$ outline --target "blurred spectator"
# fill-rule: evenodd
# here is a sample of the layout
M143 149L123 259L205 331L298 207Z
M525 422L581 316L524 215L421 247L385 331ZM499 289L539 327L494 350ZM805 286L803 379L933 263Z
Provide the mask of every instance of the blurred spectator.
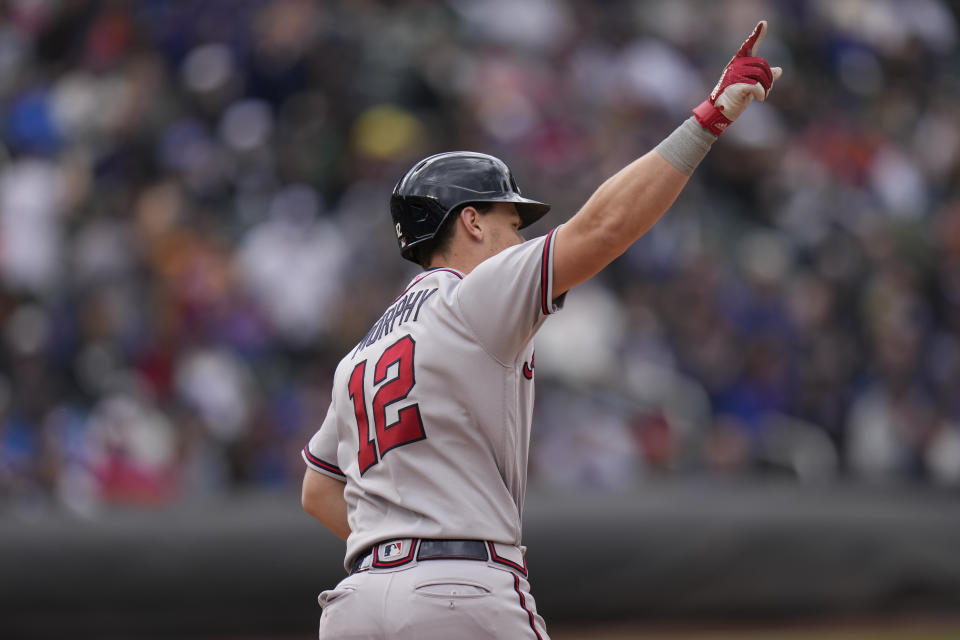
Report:
M276 334L293 345L302 345L317 339L320 334L328 332L333 320L333 315L343 295L341 284L348 254L346 241L332 220L318 221L319 203L315 190L306 186L292 186L279 191L270 205L266 220L251 228L237 250L237 264L241 277L260 307L268 316Z
M764 53L786 70L770 100L725 134L671 212L591 286L571 292L565 312L547 324L538 344L539 407L534 426L533 481L602 488L624 487L645 474L786 474L808 483L847 478L960 486L960 101L957 15L944 0L894 2L577 2L573 0L404 2L248 0L189 3L34 0L0 4L0 508L67 508L86 515L112 503L153 505L241 487L297 484L302 473L298 450L323 418L335 359L362 334L414 271L398 259L387 216L389 189L412 161L431 152L470 148L505 156L526 193L553 203L551 226L567 220L596 184L659 141L709 89L728 49L760 16L771 22Z

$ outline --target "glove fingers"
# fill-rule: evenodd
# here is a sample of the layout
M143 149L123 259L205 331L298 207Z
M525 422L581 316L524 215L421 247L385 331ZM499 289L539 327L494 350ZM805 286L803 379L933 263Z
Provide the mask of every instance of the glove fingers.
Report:
M694 116L703 128L715 135L720 135L730 123L734 121L753 100L764 101L774 83L782 74L782 69L778 67L771 68L765 59L755 55L766 34L767 22L762 19L725 68L719 80L707 99L694 110Z
M763 84L764 88L768 90L774 79L773 75L768 63L762 58L752 58L749 62L743 63L742 70L747 77L753 78Z
M766 20L763 20L758 23L753 32L743 43L737 53L735 57L742 57L753 56L766 34L767 24Z
M755 99L762 102L768 97L774 81L783 73L781 67L775 67L769 70L770 76L769 80L766 79L754 78L759 83L752 85L750 91ZM752 77L752 74L747 74L748 79Z

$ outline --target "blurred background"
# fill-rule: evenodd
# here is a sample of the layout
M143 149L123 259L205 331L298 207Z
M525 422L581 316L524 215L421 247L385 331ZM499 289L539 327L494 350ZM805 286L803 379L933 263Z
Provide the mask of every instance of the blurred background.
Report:
M49 599L51 556L115 558L102 546L126 532L138 541L165 526L186 546L209 516L229 536L248 524L261 554L276 554L283 545L255 527L285 526L335 581L343 550L299 510L300 450L324 418L334 366L418 270L399 258L387 207L394 182L420 157L446 150L477 149L506 159L526 195L552 203L552 214L527 232L531 238L568 219L603 180L668 135L712 87L725 63L761 17L771 25L760 53L785 70L766 104L754 104L716 145L674 207L655 228L597 278L575 290L537 338L537 409L531 454L532 534L555 540L589 503L637 509L634 530L613 518L622 545L648 530L652 515L691 534L690 519L741 513L728 535L797 514L790 504L808 505L770 549L775 562L803 527L862 526L855 509L872 504L867 534L913 535L941 573L929 580L911 564L905 593L925 610L960 612L960 572L955 567L960 477L960 85L957 9L945 0L576 1L572 0L323 1L273 0L0 0L0 540L4 559L34 558L3 591L9 608L32 611L31 626L77 594ZM605 616L750 612L749 604L646 608L638 598ZM327 586L315 573L301 604L315 624L314 594ZM844 613L885 609L870 598L844 602ZM832 610L829 596L817 607L793 594L799 612ZM560 613L562 597L546 589L540 608ZM293 629L264 621L259 631L297 632L302 619L291 616ZM131 585L157 577L141 565L130 574ZM798 613L782 603L763 613Z

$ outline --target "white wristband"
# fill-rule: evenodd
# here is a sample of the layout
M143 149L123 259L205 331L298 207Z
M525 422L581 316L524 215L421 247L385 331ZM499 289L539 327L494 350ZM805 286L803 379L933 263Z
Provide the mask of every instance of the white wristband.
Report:
M694 170L704 158L712 145L719 138L702 127L693 116L686 120L654 149L672 165L687 176L692 175Z

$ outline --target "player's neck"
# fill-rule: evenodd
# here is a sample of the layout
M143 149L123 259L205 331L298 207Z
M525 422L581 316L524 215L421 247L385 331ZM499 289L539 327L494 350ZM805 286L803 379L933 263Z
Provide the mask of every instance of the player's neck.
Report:
M464 274L469 274L484 259L477 255L473 255L473 252L464 252L453 250L444 254L434 256L427 269L447 268L456 270Z

